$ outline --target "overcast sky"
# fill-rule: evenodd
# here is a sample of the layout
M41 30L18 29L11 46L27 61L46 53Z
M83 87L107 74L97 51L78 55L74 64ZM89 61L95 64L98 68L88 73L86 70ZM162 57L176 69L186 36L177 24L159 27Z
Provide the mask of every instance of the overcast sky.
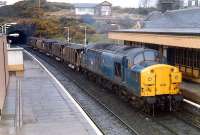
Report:
M130 7L138 7L139 3L140 0L106 0L110 2L115 6ZM56 2L60 2L75 3L99 3L105 1L103 0L49 0L47 1ZM7 1L8 4L12 4L18 1L21 1L19 0L4 0ZM154 3L155 3L156 0L151 0L153 4Z

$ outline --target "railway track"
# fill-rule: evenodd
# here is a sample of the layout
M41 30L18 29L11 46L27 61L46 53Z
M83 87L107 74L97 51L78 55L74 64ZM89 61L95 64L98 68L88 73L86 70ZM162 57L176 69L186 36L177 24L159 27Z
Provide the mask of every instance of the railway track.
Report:
M23 120L23 116L22 111L23 113L22 108L22 95L21 97L22 93L21 84L21 80L16 80L17 88L16 95L17 93L16 104L16 113L15 126L17 130L21 130L20 129L22 126Z
M123 125L133 133L136 134L145 134L145 133L142 129L136 130L133 122L129 122L131 121L129 118L134 115L131 114L128 115L130 116L126 118L125 119L123 114L116 113L116 111L113 111L113 108L102 100L102 96L99 96L99 92L98 94L94 94L96 93L96 90L85 88L84 89L83 84L80 83L81 80L79 79L85 79L83 78L79 78L71 77L74 75L69 75L69 69L64 69L59 67L59 63L54 60L50 59L42 54L36 53L34 52L38 57L46 62L56 69L60 69L59 70L62 74L68 78L82 90L87 93L87 95L91 97L100 105L104 108L123 124ZM148 120L146 122L154 123L154 126L158 126L155 131L155 134L163 134L163 133L158 131L158 129L161 130L165 129L165 133L168 134L188 134L189 128L193 129L193 125L185 122L185 123L180 119L174 117L176 116L166 116L158 118L154 118L146 115L141 112L142 111L136 110L134 116L139 117L142 119ZM194 128L196 129L194 133L193 131L194 135L195 133L199 134L199 127L198 129ZM177 128L175 123L179 123L181 124L177 126L182 126L184 127ZM187 132L184 132L186 131L181 128L186 127L187 127ZM176 127L175 129L172 127ZM76 81L79 80L79 82ZM106 93L104 92L103 92L104 94ZM182 122L182 123L180 122L181 120Z
M69 77L70 81L71 81L78 86L79 89L84 90L85 93L86 91L86 94L90 97L97 103L98 103L98 105L102 106L102 108L106 109L107 112L110 113L113 118L111 119L117 119L124 127L125 128L130 131L131 134L135 135L139 135L139 133L134 129L127 124L121 119L104 104L99 100L96 98L91 94L83 89L80 85L80 84L77 83L74 79L70 78ZM86 105L82 105L82 107L92 119L93 115L92 117L90 113L88 110ZM40 56L41 55L36 54L37 56L44 60L45 59ZM50 65L56 68L55 65L52 64ZM81 104L77 99L76 101L81 105ZM63 74L65 74L64 72Z

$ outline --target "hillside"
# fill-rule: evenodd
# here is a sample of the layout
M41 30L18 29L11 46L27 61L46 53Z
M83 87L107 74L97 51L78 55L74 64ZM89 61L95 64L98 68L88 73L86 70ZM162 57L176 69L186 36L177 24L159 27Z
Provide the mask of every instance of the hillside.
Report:
M35 10L38 10L38 6L36 2L31 0L29 1L22 1L18 2L13 5L9 5L2 7L0 7L0 17L14 17L27 18L32 17L31 13L36 12L38 12ZM43 12L56 12L62 10L68 10L70 11L73 7L73 5L66 3L49 2L45 2L41 4L41 8Z

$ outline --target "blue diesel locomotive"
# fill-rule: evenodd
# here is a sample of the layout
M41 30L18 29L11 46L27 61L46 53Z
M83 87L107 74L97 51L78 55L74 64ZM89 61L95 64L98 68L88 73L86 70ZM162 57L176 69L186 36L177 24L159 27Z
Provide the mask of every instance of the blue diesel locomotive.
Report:
M165 59L159 56L158 51L150 49L140 48L136 48L128 46L121 45L105 44L97 44L93 45L86 46L83 54L81 66L85 72L89 73L95 80L100 80L103 85L115 90L119 95L128 100L142 99L142 104L147 105L147 108L162 107L160 108L167 107L170 111L175 109L178 103L182 102L182 96L179 88L182 81L182 76L178 69L175 67L165 64Z
M42 40L37 38L31 38L30 44L35 50L35 48L40 51L43 50L47 51L52 57L57 56L56 54L52 55L51 53L56 51L51 50L57 47L60 52L58 53L63 55L59 55L60 59L63 59L63 64L66 64L70 67L86 74L89 78L114 91L122 98L125 100L135 104L143 105L147 113L154 111L154 107L158 108L167 109L171 111L176 109L179 104L183 99L180 90L180 84L182 81L182 75L178 68L169 65L165 63L165 59L159 55L158 51L152 49L138 48L123 45L109 44L97 44L84 46L82 45L67 43L61 48L60 45L47 43L49 44L41 46L45 48L39 48L36 41L34 40Z

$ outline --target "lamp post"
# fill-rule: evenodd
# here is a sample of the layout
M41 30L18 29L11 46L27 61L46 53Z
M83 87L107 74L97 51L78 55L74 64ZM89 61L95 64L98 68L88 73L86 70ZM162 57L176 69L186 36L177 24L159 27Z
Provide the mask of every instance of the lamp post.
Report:
M3 25L1 25L1 32L5 34L7 34L7 28L8 28L13 25L14 25L18 24L14 22L12 23L7 23Z
M65 27L63 28L67 29L67 41L69 44L70 40L70 34L69 27Z
M4 24L5 35L6 33L7 35L7 28L8 28L12 25L8 24Z
M1 25L1 32L3 35L3 25Z
M84 41L84 45L87 45L87 27L85 26L81 26L79 27L84 28L84 34L85 36Z
M38 7L40 11L41 5L41 1L39 0L38 3Z

